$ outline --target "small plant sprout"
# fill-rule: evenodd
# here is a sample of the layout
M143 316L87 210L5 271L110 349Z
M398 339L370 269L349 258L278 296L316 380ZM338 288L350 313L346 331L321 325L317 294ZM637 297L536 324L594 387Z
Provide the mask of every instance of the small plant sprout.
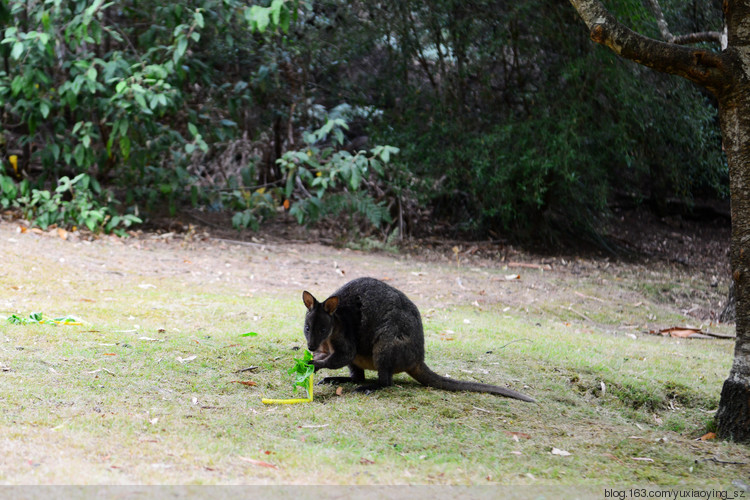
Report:
M17 325L38 324L65 325L83 325L82 321L72 316L67 316L56 318L45 318L42 313L31 313L28 318L23 317L16 314L12 314L4 319L8 323Z
M294 358L295 364L288 371L289 374L293 374L295 378L293 386L295 393L298 386L303 387L307 390L308 398L284 399L269 399L263 398L262 401L265 404L290 404L310 402L313 400L313 383L314 367L311 363L313 356L309 350L305 349L302 358Z

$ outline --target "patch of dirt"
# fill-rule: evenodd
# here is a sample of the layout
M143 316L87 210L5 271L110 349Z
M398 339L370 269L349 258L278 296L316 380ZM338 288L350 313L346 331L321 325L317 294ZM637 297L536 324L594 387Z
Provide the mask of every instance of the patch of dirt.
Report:
M526 252L501 241L448 241L437 238L407 240L400 243L397 252L356 250L349 247L362 241L347 241L334 223L307 229L282 216L256 233L233 231L227 220L218 215L209 220L205 214L193 214L152 226L149 231L135 231L128 239L57 230L40 231L6 213L0 221L0 238L6 251L43 254L49 259L63 261L85 275L104 273L125 273L150 279L175 277L198 282L230 276L239 293L299 293L306 288L321 299L350 279L367 275L388 281L412 297L424 311L437 302L442 306L454 304L501 305L544 313L553 304L567 303L575 316L590 319L603 304L639 304L645 298L668 306L700 322L715 322L728 295L730 229L725 221L702 222L673 217L660 219L644 211L629 211L620 213L611 230L619 244L630 252L620 256L591 252L576 255L564 248L556 248L544 255ZM0 303L0 310L12 310L13 302ZM612 280L626 281L628 286L609 286Z

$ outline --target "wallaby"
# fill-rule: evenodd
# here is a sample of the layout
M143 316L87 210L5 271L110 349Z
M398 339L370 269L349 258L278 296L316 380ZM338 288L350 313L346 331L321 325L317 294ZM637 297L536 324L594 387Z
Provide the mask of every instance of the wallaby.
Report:
M422 322L418 308L405 294L385 283L372 278L358 278L347 283L321 304L308 291L303 291L303 301L308 310L305 320L304 331L309 350L313 353L313 364L316 371L323 368L336 369L348 366L351 377L327 377L321 383L355 382L361 384L356 390L367 393L392 385L393 373L405 372L425 386L452 391L469 391L490 393L534 403L532 398L513 390L488 384L450 379L436 374L424 362L424 338ZM377 370L378 378L377 383L365 384L364 370Z

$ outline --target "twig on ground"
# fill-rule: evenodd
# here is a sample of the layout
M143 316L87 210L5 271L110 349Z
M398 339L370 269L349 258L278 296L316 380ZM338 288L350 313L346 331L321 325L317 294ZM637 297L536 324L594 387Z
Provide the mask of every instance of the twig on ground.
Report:
M533 341L529 339L517 339L503 345L498 348L501 349L502 349L513 343L526 341L527 342L533 343Z
M574 313L579 316L588 321L596 324L596 322L584 314L576 310L571 307L568 307L560 306L564 309L566 309Z
M711 457L707 458L697 459L695 461L696 463L705 462L713 462L718 464L733 465L747 465L747 462L727 461L722 460L718 459L715 457Z
M537 264L533 263L515 262L508 262L507 265L510 268L514 267L527 268L545 270L552 270L552 266L548 264Z
M574 294L580 297L597 301L602 303L606 303L606 301L600 298L591 296L575 291Z

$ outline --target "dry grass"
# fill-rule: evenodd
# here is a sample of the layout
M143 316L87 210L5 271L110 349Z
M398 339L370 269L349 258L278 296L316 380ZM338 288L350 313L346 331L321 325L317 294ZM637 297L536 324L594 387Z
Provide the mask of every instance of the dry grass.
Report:
M523 270L521 281L504 279L511 272L494 262L436 262L307 246L236 246L207 241L165 242L149 237L124 242L106 239L89 244L16 232L7 224L0 226L5 263L0 271L0 315L41 311L49 315L75 314L88 322L85 326L3 325L0 336L0 453L3 457L0 482L10 484L316 484L582 485L595 488L625 484L730 488L734 479L745 481L750 470L747 447L719 441L695 441L709 430L721 386L730 368L732 341L661 338L644 332L654 327L696 322L679 311L683 306L656 296L644 283L671 283L721 296L696 274L665 267L648 268L583 261L551 271ZM369 396L318 386L313 404L265 407L259 398L293 396L286 370L302 345L302 288L322 297L348 278L366 274L388 279L415 299L425 318L428 365L442 374L509 386L537 398L535 405L482 394L450 393L424 388L402 375L395 387ZM727 326L711 326L712 330L729 333ZM259 332L257 337L240 337L247 331ZM251 379L256 387L238 384Z

